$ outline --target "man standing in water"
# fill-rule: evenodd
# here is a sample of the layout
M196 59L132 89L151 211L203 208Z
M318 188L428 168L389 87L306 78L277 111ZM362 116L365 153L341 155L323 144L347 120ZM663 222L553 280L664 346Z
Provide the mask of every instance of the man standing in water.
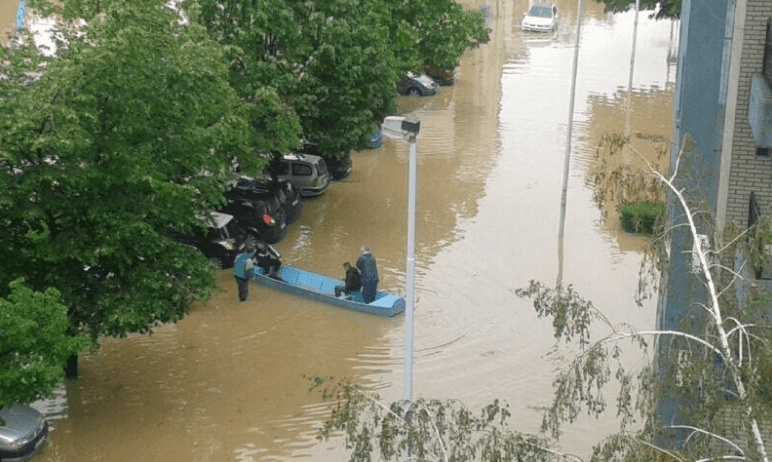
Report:
M248 298L249 290L249 276L248 272L254 268L254 262L248 253L241 253L236 257L234 265L234 275L237 283L240 302L244 302Z
M362 252L356 263L356 267L361 271L362 292L363 298L365 303L370 303L375 300L377 289L377 284L379 280L378 275L376 260L367 247L362 247Z

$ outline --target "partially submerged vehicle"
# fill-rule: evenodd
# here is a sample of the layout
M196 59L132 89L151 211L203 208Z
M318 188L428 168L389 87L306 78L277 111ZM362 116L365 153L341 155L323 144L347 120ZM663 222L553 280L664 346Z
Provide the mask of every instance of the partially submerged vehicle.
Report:
M528 12L527 11L521 25L521 30L525 31L544 32L548 32L553 30L557 22L558 14L557 6L551 3L537 2L532 5Z
M399 85L397 90L401 94L411 96L427 96L436 94L438 90L437 85L432 78L425 74L416 74L412 72L407 72L406 76Z
M256 247L257 239L247 234L237 223L232 215L219 212L211 212L208 218L199 218L206 224L206 228L198 228L191 236L178 236L177 240L182 244L195 248L202 252L216 268L229 268L233 266L236 256L243 252L252 253Z
M301 195L305 197L312 196L318 196L327 191L329 185L330 179L325 160L319 156L309 154L297 153L283 155L283 158L272 166L277 179L289 181L299 190Z
M42 448L48 432L48 425L43 415L33 408L17 404L9 408L0 409L0 447L0 461L17 462L25 461L34 457Z

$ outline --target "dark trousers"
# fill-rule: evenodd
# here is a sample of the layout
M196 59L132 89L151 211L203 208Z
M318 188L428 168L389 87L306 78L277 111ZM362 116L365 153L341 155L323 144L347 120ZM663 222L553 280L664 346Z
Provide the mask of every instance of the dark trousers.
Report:
M263 270L266 275L276 271L281 267L281 261L277 259L262 259L258 261L258 266Z
M362 292L363 298L365 303L369 303L375 300L377 288L378 281L362 281Z
M249 292L249 281L250 280L238 277L235 277L237 283L239 296L240 301L243 302L247 300Z

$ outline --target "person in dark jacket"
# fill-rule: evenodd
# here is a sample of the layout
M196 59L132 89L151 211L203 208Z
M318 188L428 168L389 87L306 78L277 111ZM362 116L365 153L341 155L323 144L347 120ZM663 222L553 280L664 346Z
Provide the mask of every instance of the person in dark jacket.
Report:
M345 262L343 265L346 272L345 281L345 285L335 287L335 296L337 297L341 296L341 293L349 294L349 293L361 290L362 286L361 275L358 269L351 266L349 262Z
M254 268L254 263L251 257L246 253L241 253L236 257L234 265L234 274L238 287L239 299L243 302L247 300L249 292L249 271Z
M362 290L363 298L365 303L369 303L375 300L377 289L377 285L379 280L376 260L367 247L362 247L362 252L356 263L356 267L361 271Z
M257 258L257 266L263 269L264 274L268 275L275 278L280 278L278 271L281 265L281 255L271 246L263 242L258 242L257 247L256 260Z

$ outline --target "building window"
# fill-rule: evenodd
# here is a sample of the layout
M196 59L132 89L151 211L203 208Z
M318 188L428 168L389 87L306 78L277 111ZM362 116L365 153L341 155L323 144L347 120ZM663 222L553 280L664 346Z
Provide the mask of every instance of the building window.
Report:
M748 228L749 228L757 224L760 220L761 212L755 193L751 192L750 196L749 205L749 209Z
M756 150L756 155L758 156L762 156L769 157L770 155L770 148L768 147L757 147Z

